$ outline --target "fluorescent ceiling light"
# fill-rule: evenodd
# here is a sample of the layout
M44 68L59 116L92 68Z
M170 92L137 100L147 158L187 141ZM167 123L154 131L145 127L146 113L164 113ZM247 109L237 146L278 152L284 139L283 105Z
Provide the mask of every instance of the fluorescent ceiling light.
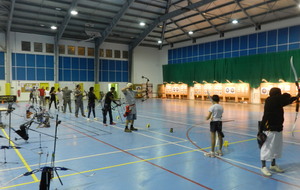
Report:
M74 10L72 10L71 13L73 15L77 15L78 13L78 11Z
M191 35L193 34L193 31L189 31L188 34Z
M160 40L158 40L158 44L161 44L163 42Z
M238 20L234 19L236 20L232 20L233 25L234 24L237 24L238 22Z
M145 22L140 22L139 25L141 26L145 26Z
M51 26L52 31L53 30L56 30L57 28L57 26L53 26L55 25Z

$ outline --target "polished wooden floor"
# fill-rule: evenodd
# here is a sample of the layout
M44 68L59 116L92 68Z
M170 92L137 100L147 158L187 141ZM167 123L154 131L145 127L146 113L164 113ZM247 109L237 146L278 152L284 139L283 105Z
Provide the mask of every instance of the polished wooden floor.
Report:
M50 114L62 121L58 126L58 135L55 158L55 167L68 168L66 171L57 170L63 184L62 186L56 174L51 183L51 189L68 190L170 190L218 189L222 190L285 189L300 189L300 121L297 120L296 132L293 137L290 132L295 118L295 104L285 107L284 142L283 157L276 162L286 171L281 174L275 173L270 177L263 176L260 171L259 149L256 141L257 123L262 117L263 105L221 102L225 111L223 117L224 122L223 129L228 146L224 147L224 156L213 158L205 157L203 153L210 150L210 143L209 122L204 119L211 105L210 101L205 101L158 99L150 99L144 102L138 102L138 117L135 125L140 131L129 133L124 132L124 123L117 110L113 112L116 125L103 126L100 105L96 109L96 114L99 120L88 120L82 117L75 118L74 114L58 112L52 108ZM28 141L24 140L8 127L0 130L0 144L2 148L0 152L0 189L25 190L39 189L41 173L39 169L51 165L51 160L54 149L54 141L55 119L51 119L51 128L37 128L38 124L31 124ZM11 114L11 127L16 130L24 122L27 103L23 102L13 106L17 108ZM5 124L9 124L9 115L2 114L2 120ZM20 147L20 149L8 148L13 146ZM0 105L0 107L7 107L7 103ZM12 141L8 141L9 136Z

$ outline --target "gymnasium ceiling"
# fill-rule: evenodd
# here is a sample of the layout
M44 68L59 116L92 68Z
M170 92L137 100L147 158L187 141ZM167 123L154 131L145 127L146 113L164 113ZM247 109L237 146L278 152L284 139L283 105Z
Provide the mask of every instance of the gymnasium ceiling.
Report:
M257 29L262 28L264 24L288 18L299 17L300 10L298 0L0 0L0 32L10 31L55 36L59 39L66 39L80 41L92 41L97 39L99 43L108 42L126 44L133 48L139 45L142 46L160 48L167 45L172 45L190 40L194 42L201 38L212 35L226 36L226 32L237 30L248 27L253 27ZM75 16L70 14L70 10L75 10L79 13ZM238 19L238 24L232 24L233 19ZM53 25L58 26L56 30L49 29ZM144 22L146 26L140 26L139 22ZM193 30L193 34L188 33ZM159 39L162 43L158 44Z

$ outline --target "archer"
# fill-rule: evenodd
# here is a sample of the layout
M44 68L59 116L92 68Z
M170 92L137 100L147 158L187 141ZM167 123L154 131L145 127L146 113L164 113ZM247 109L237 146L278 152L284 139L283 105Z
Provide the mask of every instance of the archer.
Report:
M126 87L122 89L122 91L125 96L126 101L128 105L126 107L126 111L124 115L125 118L126 116L126 120L124 132L128 132L137 131L138 129L133 127L134 121L137 117L136 104L136 94L140 93L147 92L147 90L142 90L136 91L138 90L133 90L133 85L132 83L128 83ZM129 123L131 123L131 124L130 128L128 128Z

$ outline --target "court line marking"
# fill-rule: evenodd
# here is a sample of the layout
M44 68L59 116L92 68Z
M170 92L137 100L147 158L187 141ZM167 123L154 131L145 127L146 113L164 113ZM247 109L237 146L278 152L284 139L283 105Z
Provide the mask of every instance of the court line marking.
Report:
M103 153L90 155L86 156L77 157L66 159L54 161L57 163L61 163L69 161L84 159L89 158L113 154L120 153L123 151L110 151L112 152L107 152ZM167 142L167 143L153 145L141 147L129 149L124 149L127 151L132 151L146 149L155 147L159 146L163 146L172 144L177 143L188 142L188 140L184 140L184 141L171 142ZM7 171L15 170L19 169L23 169L25 167L23 166L21 167L10 168L6 169L0 170L0 172ZM31 167L33 166L37 166L40 164L32 164ZM48 163L42 163L39 165L43 165Z
M24 165L25 167L28 171L32 171L30 167L22 155L18 149L14 148L13 148L20 159ZM34 173L33 175L31 175L34 181L38 181L38 179ZM1 129L3 133L6 137L8 139L9 137L4 129ZM10 141L10 145L13 145L11 146L15 147L15 145L13 141Z
M240 162L232 159L226 158L226 159L231 161L232 162L239 163L239 164L254 168L255 169L260 170L260 168L256 166L247 164L247 163ZM228 144L235 144L250 141L256 140L256 136L254 135L248 135L248 134L244 136L251 136L251 137L255 136L255 138L248 139L234 142ZM137 134L145 136L150 138L157 139L161 141L162 141L171 142L163 139L160 139L155 137L140 133L135 133ZM199 127L195 125L187 124L185 125L189 125L195 128L208 129L205 127L199 126ZM298 179L288 176L284 174L277 174L279 175L296 180L298 180ZM118 127L119 126L109 125L112 127L120 130L124 130L122 128ZM194 149L192 148L187 146L175 144L175 145L183 147L189 149ZM149 130L148 130L144 130L148 132L154 132ZM174 122L172 121L166 120L166 121L170 122ZM124 126L124 124L120 123L119 124ZM166 136L173 137L173 136L166 135ZM204 149L211 148L209 147L208 147ZM156 132L156 133L161 134L161 133ZM239 133L234 133L237 134L241 134ZM95 121L98 122L100 121ZM179 138L182 139L184 138ZM153 119L155 119L154 117ZM161 120L163 120L162 118ZM174 123L176 123L175 121ZM184 124L183 122L182 124ZM185 138L184 140L186 140Z
M246 171L248 171L254 174L256 174L263 177L271 179L275 181L279 182L296 187L300 188L300 185L293 184L286 181L285 181L278 179L275 178L271 176L267 177L269 176L264 176L264 175L255 171L253 171L238 165L233 163L227 160L231 160L229 159L223 159L223 157L216 156L216 158L231 165L235 166ZM190 139L189 134L189 132L195 127L191 127L186 131L186 135L187 137L193 145L201 150L201 147L196 144ZM246 164L242 164L247 166L249 167L252 165ZM206 152L204 149L203 152ZM256 167L251 167L254 168ZM238 161L237 163L239 163ZM287 175L286 177L288 177Z
M248 141L256 139L255 137L254 139L251 139L245 140L243 141ZM233 144L238 143L240 142L236 142L232 143L228 143L231 144ZM246 165L248 164L242 163L240 163ZM240 162L236 161L235 162L239 163ZM190 125L192 124L188 124L186 125ZM117 127L115 128L119 128L119 129L121 128ZM256 168L253 166L252 166L252 167ZM136 133L139 134L141 133ZM174 136L169 136L172 137ZM285 176L288 177L290 176ZM156 117L155 119L157 119ZM113 127L115 127L114 125ZM202 126L201 128L203 128ZM147 134L146 136L148 136ZM162 140L161 138L160 140ZM188 148L190 148L189 146ZM232 159L228 159L230 160ZM251 166L250 164L249 166ZM169 122L170 122L170 121L169 120ZM122 123L122 125L123 125L123 124ZM153 131L152 130L152 132L153 132ZM156 133L157 133L157 132L156 131ZM150 137L151 137L151 136L150 135ZM164 139L164 141L165 141L165 140ZM172 143L171 142L171 144L172 144ZM186 146L186 148L187 148L187 147ZM209 147L208 146L208 148L209 148ZM232 160L233 161L235 160Z
M226 159L231 161L232 162L239 163L239 164L247 166L255 169L260 170L260 168L256 166L247 164L247 163L240 162L232 159L226 158ZM228 144L234 144L246 142L256 140L256 135L255 138L247 139L239 141L232 142ZM169 141L163 139L160 139L155 137L140 133L134 133L137 134L142 135L151 138L156 139L162 141L171 142ZM194 149L192 148L187 146L181 145L174 143L170 142L172 143L170 144L176 144L174 145L189 149ZM287 175L283 174L277 174L291 179L298 180L300 180L299 179L291 177ZM110 126L112 127L121 130L123 130L124 129L117 126L111 125ZM207 147L205 148L200 149L198 150L208 149L211 147ZM119 124L124 126L124 124L120 123ZM203 128L207 129L205 127L201 127L199 128ZM251 135L244 135L247 136L253 136ZM196 128L198 127L196 126L192 126ZM148 132L153 132L151 131L149 130L150 131ZM98 121L97 121L95 122L100 122ZM146 130L144 131L148 131L148 130ZM174 137L172 136L171 136L169 137ZM189 125L188 123L187 125ZM238 132L237 134L239 134ZM184 140L186 140L185 138ZM224 158L223 156L222 158Z
M117 165L102 167L104 168L99 168L85 171L79 172L74 172L76 173L60 176L61 177L66 177L82 173L86 173L100 170L107 169L119 166L127 165L137 163L142 162L141 159L140 161L130 162ZM195 149L178 153L170 154L171 155L166 155L158 157L146 159L144 160L152 160L164 158L178 155L185 154L187 153L200 151L205 149L209 149L211 147L206 147L208 148L196 149ZM231 159L225 158L225 159L238 163L242 165L246 165L246 166L255 168L259 169L258 167L254 167L254 166L237 161ZM228 144L234 144L248 141L255 140L253 139L245 139L247 140L238 141L231 143ZM12 187L24 185L39 182L37 181L35 182L30 182L17 185L10 186L8 187ZM167 144L175 144L172 142L168 142L170 143L164 143ZM186 148L193 149L189 147L188 147L184 147ZM283 175L283 176L288 177L290 176L287 176ZM139 149L143 149L141 148L136 148ZM61 162L63 161L59 161L57 162ZM119 151L117 152L122 152L120 151ZM103 154L108 154L106 153L105 153ZM293 178L291 179L296 179L294 178ZM222 158L224 158L223 156Z
M193 127L205 129L209 129L207 128L209 127L204 127L200 125L208 123L207 124L207 126L209 126L209 121L206 122L204 121L200 123L199 124L199 125L184 123L184 122L168 120L167 119L157 118L141 115L138 116L142 117L152 119L168 122L178 124L180 124ZM236 132L225 130L223 130L224 132L234 134L247 136L251 137L255 137L256 139L256 135L253 135L244 133ZM284 140L283 142L286 143L300 145L300 143L289 141ZM290 132L283 132L286 133L292 133Z
M147 163L152 165L156 167L166 171L190 182L202 187L206 189L212 189L204 185L186 177L178 173L172 171L166 168L154 163L140 157L134 154L124 150L111 144L96 138L80 131L76 129L72 128L69 127L69 128L82 134L87 136L88 137L104 144L121 151L124 153L136 158L140 160L141 161L147 162Z

